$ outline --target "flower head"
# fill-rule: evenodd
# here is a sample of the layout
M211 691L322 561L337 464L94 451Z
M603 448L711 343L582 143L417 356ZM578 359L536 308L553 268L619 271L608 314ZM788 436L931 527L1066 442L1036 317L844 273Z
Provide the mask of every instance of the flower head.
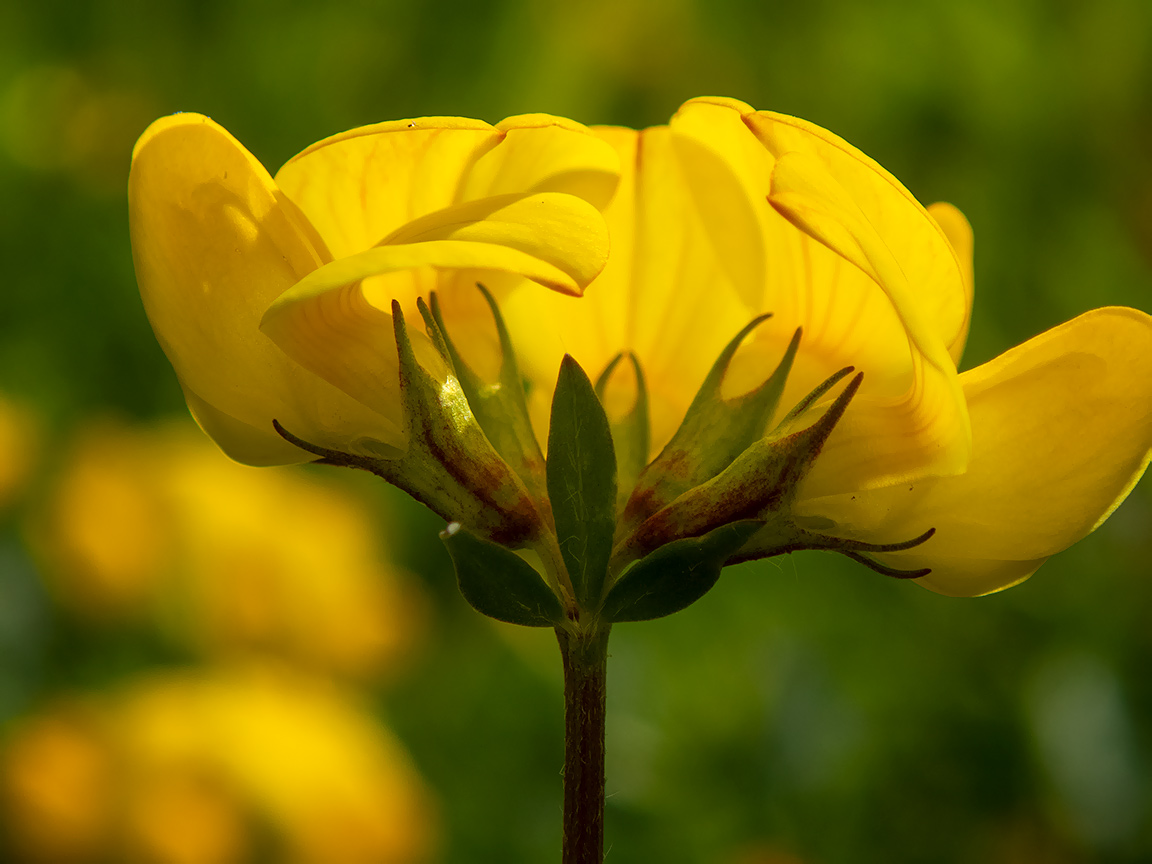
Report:
M279 859L302 862L414 862L428 860L435 845L435 821L429 797L401 744L345 688L281 665L251 662L207 669L170 671L136 679L105 694L72 697L39 713L17 719L0 752L0 816L6 827L6 843L21 860L71 862L141 860L178 864L217 864L252 859L267 846Z
M30 535L52 593L71 613L91 623L120 625L146 620L182 645L218 659L264 653L341 675L377 678L396 667L418 634L422 608L397 566L382 555L371 511L343 489L290 468L254 470L229 461L189 422L142 428L96 425L77 433Z
M894 177L848 143L809 123L722 98L686 102L667 126L639 130L583 127L548 117L513 118L495 127L444 118L379 125L329 138L289 162L273 182L237 143L204 117L157 121L137 146L132 177L133 243L148 312L201 424L232 453L253 462L297 458L303 449L329 463L368 467L459 525L445 534L467 598L484 612L527 624L652 616L682 608L710 587L724 563L808 548L832 549L944 593L976 595L1011 585L1098 525L1137 482L1152 453L1152 318L1132 309L1097 309L961 376L956 369L968 332L973 291L971 228L951 204L921 205ZM425 330L407 327L401 310L416 301ZM675 583L674 600L648 603ZM531 549L533 567L507 551ZM471 288L481 274L491 290Z

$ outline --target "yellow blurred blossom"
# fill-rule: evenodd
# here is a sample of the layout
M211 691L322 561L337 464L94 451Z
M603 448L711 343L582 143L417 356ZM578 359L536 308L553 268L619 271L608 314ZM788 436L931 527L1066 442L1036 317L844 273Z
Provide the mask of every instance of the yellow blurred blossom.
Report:
M31 477L39 456L38 425L32 412L26 407L0 395L0 513L7 509L23 491Z
M116 775L111 756L92 728L92 716L70 707L22 720L9 734L3 764L3 805L11 845L22 861L58 864L91 861L110 840L111 800L107 794Z
M199 649L220 655L239 649L261 649L335 672L360 676L380 673L405 651L419 627L421 605L402 575L382 557L372 516L350 493L293 469L255 471L228 460L190 423L147 429L103 425L80 433L64 463L53 497L34 534L58 598L78 614L99 620L151 615Z
M2 777L8 834L13 848L29 862L145 861L154 864L244 864L260 851L272 851L274 859L302 864L399 864L427 860L434 846L433 817L428 796L402 748L378 722L359 708L349 693L330 682L276 665L248 665L158 674L74 706L60 707L22 721L8 738Z

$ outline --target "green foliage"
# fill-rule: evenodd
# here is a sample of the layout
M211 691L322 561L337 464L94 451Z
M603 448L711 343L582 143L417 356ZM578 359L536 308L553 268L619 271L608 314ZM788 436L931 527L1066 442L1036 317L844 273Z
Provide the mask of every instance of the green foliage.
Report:
M561 552L579 602L587 610L598 605L606 576L615 528L616 484L616 460L609 423L589 378L572 357L565 354L553 398L548 439L547 486Z
M610 589L602 608L602 616L609 622L645 621L665 617L686 608L704 596L717 583L726 560L740 549L764 524L756 521L743 521L726 524L699 538L687 538L671 542L638 561L626 570Z
M452 523L440 535L453 560L461 593L473 608L485 615L507 623L531 627L555 626L563 622L564 614L559 599L533 567L508 549L478 537L456 523Z
M429 323L429 331L441 334L444 341L443 352L452 364L470 407L482 429L496 451L513 469L532 492L542 496L544 459L532 428L515 352L498 306L488 289L478 283L478 288L492 312L501 348L501 363L497 379L493 381L483 381L460 355L444 322L438 297L433 293L431 311L434 321Z

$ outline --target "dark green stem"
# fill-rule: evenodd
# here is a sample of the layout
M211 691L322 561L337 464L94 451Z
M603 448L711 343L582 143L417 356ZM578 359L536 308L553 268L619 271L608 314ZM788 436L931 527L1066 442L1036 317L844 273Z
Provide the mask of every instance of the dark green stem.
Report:
M588 635L574 635L558 628L557 634L563 661L565 689L565 741L563 847L562 864L603 864L603 826L605 783L604 765L605 745L605 703L608 630Z

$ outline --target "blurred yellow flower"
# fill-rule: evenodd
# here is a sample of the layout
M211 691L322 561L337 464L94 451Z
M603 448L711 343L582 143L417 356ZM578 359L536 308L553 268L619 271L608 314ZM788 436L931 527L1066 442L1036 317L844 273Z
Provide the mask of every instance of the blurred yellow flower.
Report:
M30 409L0 395L0 515L4 512L23 491L31 477L39 457L38 425Z
M179 114L153 122L134 149L129 188L130 228L138 283L149 319L179 377L193 415L224 450L239 461L262 465L304 461L312 458L274 432L273 419L304 441L349 453L393 457L406 445L390 302L397 301L412 314L416 297L431 290L468 294L467 309L479 303L473 283L481 272L499 294L503 281L529 280L577 296L605 264L608 239L599 208L611 197L617 177L616 154L577 123L544 115L515 116L495 125L459 118L427 118L384 123L335 135L301 152L271 177L260 163L219 125L198 114ZM413 347L423 367L442 383L448 368L423 332L413 332Z
M190 422L141 430L105 425L80 434L66 459L47 512L34 533L59 600L79 614L99 619L151 615L199 649L216 655L258 649L337 673L361 676L378 675L403 656L419 629L421 605L401 574L382 558L372 517L351 495L330 484L290 469L257 472L226 459Z
M107 749L89 727L92 719L85 711L69 706L37 717L20 720L8 734L3 755L3 808L9 841L24 861L57 864L92 861L110 839L110 800L108 793L116 772Z
M257 850L297 864L395 864L427 860L434 846L434 821L427 794L400 745L345 692L332 683L275 665L245 665L199 672L173 672L138 681L115 692L23 719L9 736L3 760L4 813L9 841L22 861L67 864L92 861L147 861L156 864L235 864L256 859Z
M895 178L852 146L817 126L727 99L705 98L688 101L666 126L637 131L612 127L592 130L617 150L623 170L618 192L605 212L612 238L611 261L579 300L517 286L501 306L531 391L534 421L545 430L553 384L563 355L569 352L588 370L601 370L622 350L635 354L645 375L652 420L651 456L666 444L724 344L757 314L773 313L747 340L728 370L723 393L734 396L759 383L777 363L797 327L804 329L779 412L783 415L819 382L847 365L864 372L863 385L797 491L790 514L797 526L829 537L898 544L935 527L937 534L917 549L874 556L894 568L933 568L920 583L944 594L971 595L997 590L1027 578L1046 559L1092 531L1132 489L1152 455L1152 317L1126 307L1094 310L960 376L955 369L966 340L972 300L972 232L961 213L946 203L923 208ZM609 384L607 404L630 406L636 382L618 373ZM755 537L740 556L756 553Z

